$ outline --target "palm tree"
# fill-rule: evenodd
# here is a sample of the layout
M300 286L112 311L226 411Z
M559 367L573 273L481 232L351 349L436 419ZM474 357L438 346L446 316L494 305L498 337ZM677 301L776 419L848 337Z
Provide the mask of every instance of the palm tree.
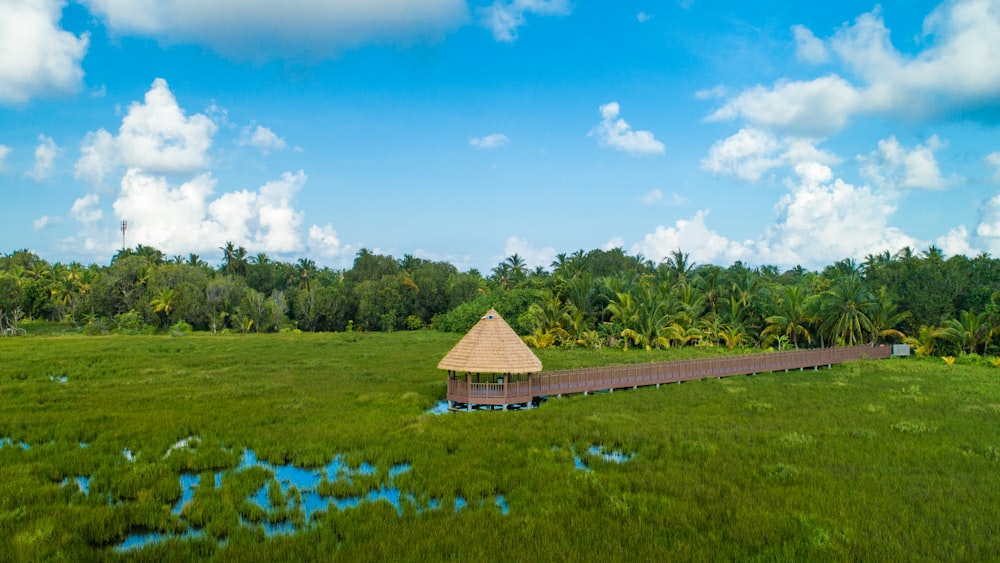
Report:
M900 340L905 339L905 334L894 328L910 316L910 311L898 311L898 307L885 287L880 287L878 292L874 296L871 318L872 324L872 344L878 338L891 337Z
M190 253L187 261L188 265L196 267L203 267L207 266L207 263L201 259L199 255L195 253Z
M703 293L708 311L712 313L717 313L717 304L723 292L725 284L724 276L726 271L719 266L711 265L699 267L694 283Z
M808 294L805 288L801 286L784 286L782 290L781 299L775 315L770 316L765 319L767 326L761 334L765 344L783 337L788 339L797 349L800 336L807 343L811 343L812 339L808 326L813 320L807 311L807 305Z
M296 264L295 268L299 281L299 289L309 290L311 286L310 279L314 277L317 271L317 265L313 260L305 258L300 258Z
M534 332L528 342L536 347L541 348L569 339L571 334L563 328L570 323L569 309L552 291L547 291L542 294L541 299L530 305L527 313L532 316L535 324Z
M739 324L725 324L718 336L728 349L733 349L746 343L746 334L744 328Z
M510 283L510 265L506 262L502 262L493 268L491 278L494 283L501 287L506 289Z
M162 288L159 294L154 297L149 304L153 307L153 313L158 313L162 312L164 315L165 323L169 325L169 316L173 308L178 293L172 288Z
M513 283L516 286L523 282L527 275L527 265L525 260L515 252L514 254L506 258L503 263L507 264L509 267L509 282Z
M224 273L232 275L246 276L246 269L248 264L247 255L247 250L242 246L236 247L232 241L227 241L224 247L218 247L224 252L222 269Z
M916 356L921 357L933 354L936 346L936 341L944 336L942 328L925 326L921 326L916 337L912 336L904 338L903 342L911 346Z
M671 251L669 255L664 259L662 263L667 269L668 275L672 285L681 285L687 283L687 277L694 268L695 264L689 262L689 255L682 252L683 250L679 249L675 251Z
M874 305L873 296L857 272L836 278L833 285L820 299L820 308L821 330L835 339L841 340L848 345L854 345L864 340L865 334L871 334L873 328L871 316Z
M961 350L971 354L976 352L980 345L986 343L989 337L990 328L987 322L987 312L976 314L972 309L960 311L958 319L947 319L942 325L941 336L956 344Z

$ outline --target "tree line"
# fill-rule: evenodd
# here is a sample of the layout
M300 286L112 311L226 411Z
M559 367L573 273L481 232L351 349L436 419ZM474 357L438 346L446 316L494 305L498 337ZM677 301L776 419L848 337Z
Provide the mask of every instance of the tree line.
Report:
M0 256L0 334L22 334L25 320L69 323L84 333L148 333L170 330L228 332L325 331L468 330L490 306L497 309L529 345L637 348L650 349L684 345L793 348L884 342L908 342L921 354L987 354L1000 343L1000 261L984 253L971 258L959 254L945 259L938 247L869 255L861 263L847 258L816 271L798 267L782 271L773 266L695 264L679 249L659 263L617 249L559 254L548 267L529 268L519 254L505 258L485 275L477 270L460 271L452 264L405 255L400 259L361 249L349 269L320 268L308 257L286 263L230 243L220 248L219 263L213 266L197 254L168 257L155 248L140 245L117 253L109 265L49 262L25 249Z

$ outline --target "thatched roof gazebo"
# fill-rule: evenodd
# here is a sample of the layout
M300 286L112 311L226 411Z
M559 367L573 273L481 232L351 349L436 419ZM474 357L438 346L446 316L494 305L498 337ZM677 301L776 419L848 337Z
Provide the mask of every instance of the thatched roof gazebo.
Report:
M448 388L449 408L471 408L502 406L505 410L510 406L530 406L532 398L530 375L541 371L542 363L495 310L491 308L438 364L438 368L449 371Z

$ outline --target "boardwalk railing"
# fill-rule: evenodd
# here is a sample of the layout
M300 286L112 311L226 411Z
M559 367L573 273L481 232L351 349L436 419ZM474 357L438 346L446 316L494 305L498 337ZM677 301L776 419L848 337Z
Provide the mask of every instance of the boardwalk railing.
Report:
M468 405L502 405L528 403L535 397L601 391L730 376L816 368L860 359L885 359L891 356L891 347L854 346L817 349L641 364L621 365L544 372L530 377L529 381L514 381L502 383L477 383L470 380L448 379L448 402Z

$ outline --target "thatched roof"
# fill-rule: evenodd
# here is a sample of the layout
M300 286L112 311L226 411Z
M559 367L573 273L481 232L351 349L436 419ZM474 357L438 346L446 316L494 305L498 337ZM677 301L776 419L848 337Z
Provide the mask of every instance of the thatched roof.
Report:
M495 310L491 309L449 352L438 365L439 369L461 372L480 373L533 373L540 372L542 368L541 362Z

